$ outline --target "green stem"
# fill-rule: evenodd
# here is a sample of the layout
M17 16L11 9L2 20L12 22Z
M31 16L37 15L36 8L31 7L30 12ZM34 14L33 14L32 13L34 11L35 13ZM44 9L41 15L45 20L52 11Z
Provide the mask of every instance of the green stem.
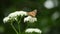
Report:
M21 18L19 22L18 20L18 24L19 34L21 34L20 30L20 26Z
M18 23L19 34L21 34L20 29L20 25Z
M20 20L18 22L19 34L21 34L20 27L20 25L22 17L20 17Z
M15 28L13 24L11 23L12 28L13 28L16 33L17 34L18 34L18 32Z
M20 27L20 23L22 18L20 18L19 22L17 19L18 26L19 34L21 34Z

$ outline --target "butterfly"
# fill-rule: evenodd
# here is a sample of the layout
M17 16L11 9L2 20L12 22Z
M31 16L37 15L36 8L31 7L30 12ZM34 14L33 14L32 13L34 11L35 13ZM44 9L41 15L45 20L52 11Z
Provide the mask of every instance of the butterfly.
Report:
M37 12L36 8L35 10L31 11L32 12L27 12L29 16L35 17Z

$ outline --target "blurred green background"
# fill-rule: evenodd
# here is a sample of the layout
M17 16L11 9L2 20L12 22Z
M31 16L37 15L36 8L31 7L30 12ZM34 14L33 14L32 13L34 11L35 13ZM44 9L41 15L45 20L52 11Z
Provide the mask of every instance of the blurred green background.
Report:
M0 34L15 34L14 30L13 30L9 24L4 24L3 22L3 18L7 16L8 16L8 14L15 11L20 10L30 11L35 9L39 10L37 12L36 18L37 16L38 22L37 20L36 26L42 30L42 34L60 34L60 0L58 0L59 4L58 6L51 9L46 9L43 4L45 4L43 3L47 0L0 0ZM22 28L23 28L23 27L22 26Z

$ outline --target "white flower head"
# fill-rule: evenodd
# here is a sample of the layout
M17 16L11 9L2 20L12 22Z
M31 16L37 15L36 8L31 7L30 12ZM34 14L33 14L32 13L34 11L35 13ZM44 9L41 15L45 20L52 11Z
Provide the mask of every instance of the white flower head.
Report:
M33 30L38 33L42 33L42 31L40 29L36 28Z
M47 0L46 2L45 0L44 6L48 9L54 8L55 7L53 1L51 0Z
M18 15L25 16L27 15L27 12L23 11L19 11Z
M26 16L27 14L27 12L23 11L18 11L11 13L6 17L3 19L3 21L4 23L9 21L10 20L16 20L17 22L17 17L20 16Z
M9 17L5 17L3 20L4 23L8 22L10 18Z
M26 33L30 33L34 32L38 33L42 33L42 31L40 29L36 28L29 28L25 30Z
M38 20L37 19L36 17L29 16L25 18L24 17L24 22L28 22L33 23Z
M26 16L27 14L27 12L23 11L18 11L11 13L7 16L12 18L13 17L22 16Z
M17 16L17 14L15 13L11 13L7 16L13 18Z

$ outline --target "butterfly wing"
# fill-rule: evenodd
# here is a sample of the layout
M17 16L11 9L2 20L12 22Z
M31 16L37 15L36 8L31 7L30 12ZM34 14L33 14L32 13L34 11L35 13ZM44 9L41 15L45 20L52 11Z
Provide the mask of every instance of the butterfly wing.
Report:
M34 11L28 12L28 15L35 17L37 12L37 10L32 10Z

